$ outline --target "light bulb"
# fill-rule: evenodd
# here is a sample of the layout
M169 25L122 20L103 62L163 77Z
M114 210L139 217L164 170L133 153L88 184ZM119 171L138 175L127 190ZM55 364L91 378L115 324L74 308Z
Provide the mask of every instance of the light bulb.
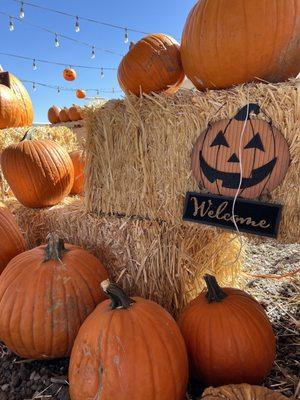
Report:
M124 42L126 45L129 41L128 29L126 28L125 27Z
M105 69L101 68L100 78L103 79L104 77L104 70Z
M98 97L100 93L99 94L99 90L98 91L97 89L96 94Z
M113 88L112 91L112 93L115 93L115 88Z
M9 25L9 29L10 31L14 31L14 25L12 17L8 17L10 18Z
M57 93L60 94L60 89L61 88L57 87Z
M34 92L37 90L36 85L34 82L32 86Z
M75 32L78 33L80 31L79 18L80 17L76 16L75 27Z
M33 70L37 70L36 60L34 58L33 61L32 66Z
M95 46L92 46L91 59L95 59L96 55L95 48Z
M22 19L25 17L24 7L24 3L22 2L21 1L21 6L19 14L19 18Z
M57 34L55 34L55 47L59 47L60 45Z

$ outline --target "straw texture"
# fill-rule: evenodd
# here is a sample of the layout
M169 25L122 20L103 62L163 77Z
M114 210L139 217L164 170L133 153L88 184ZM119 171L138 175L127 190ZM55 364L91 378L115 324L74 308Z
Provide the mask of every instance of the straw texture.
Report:
M109 216L97 216L86 213L82 200L74 198L66 198L61 204L47 209L38 210L28 209L19 204L16 200L10 199L6 203L15 215L21 228L24 232L30 247L36 246L44 242L49 232L56 232L67 241L81 246L90 251L101 260L106 267L112 279L119 282L129 295L139 295L158 302L176 316L188 299L196 295L202 288L202 275L208 272L214 274L221 283L231 285L235 283L239 272L242 255L239 241L232 234L224 233L218 233L214 230L198 229L193 226L175 226L165 223Z
M86 203L88 211L98 214L104 213L123 213L129 216L134 215L181 225L184 198L187 191L200 191L191 173L191 151L198 136L207 126L208 122L233 117L238 109L250 102L258 103L264 111L273 121L274 126L282 132L288 143L292 161L284 181L265 200L284 205L282 220L280 228L279 240L283 242L296 242L300 240L299 230L300 218L300 103L295 81L273 84L258 83L240 86L229 90L212 91L204 92L183 90L172 96L162 95L145 96L141 98L128 97L124 100L112 100L103 105L94 105L85 110L87 133ZM260 118L267 118L261 113Z

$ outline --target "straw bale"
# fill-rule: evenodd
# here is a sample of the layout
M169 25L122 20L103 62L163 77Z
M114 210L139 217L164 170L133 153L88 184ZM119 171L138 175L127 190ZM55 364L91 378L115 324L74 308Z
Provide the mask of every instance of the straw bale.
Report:
M63 126L54 126L46 125L44 126L37 126L34 132L34 138L39 139L49 139L53 140L58 143L68 151L76 150L80 145L78 142L77 138L73 131L67 127ZM21 128L12 128L0 130L0 155L2 150L11 144L19 142L30 127L23 127ZM4 200L6 198L12 196L11 190L10 192L8 185L3 176L0 168L0 199Z
M19 204L16 200L10 199L7 204L15 215L21 228L24 232L30 247L36 246L44 242L48 232L56 232L67 241L81 246L90 251L101 260L106 267L112 279L120 283L129 295L140 295L158 302L169 310L175 317L189 298L195 296L202 288L202 275L207 272L216 275L221 283L232 285L236 282L243 253L239 242L234 235L227 233L218 233L213 230L200 230L192 226L182 226L130 218L104 215L98 217L87 213L82 200L78 199L67 198L57 206L40 210L28 209Z
M285 83L273 84L258 83L243 85L227 90L201 92L183 90L172 96L160 95L145 96L141 98L129 97L123 100L112 100L103 105L89 107L86 111L87 142L86 200L87 210L97 214L106 213L123 213L129 216L136 215L166 221L172 223L182 223L183 200L187 191L200 191L191 173L191 152L196 139L205 128L208 122L232 117L240 107L250 102L258 103L285 137L289 145L292 161L287 174L281 185L272 192L268 201L285 205L278 239L283 242L296 242L300 240L299 230L300 218L300 125L299 88L297 93L295 81Z

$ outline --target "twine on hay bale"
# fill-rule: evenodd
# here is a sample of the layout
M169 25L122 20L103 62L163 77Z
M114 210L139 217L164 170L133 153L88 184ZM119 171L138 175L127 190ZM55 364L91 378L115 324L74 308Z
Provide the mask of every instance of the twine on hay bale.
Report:
M72 151L78 148L79 144L78 143L77 138L73 131L67 127L63 126L54 126L47 125L43 126L37 126L34 132L34 139L50 139L58 143L68 151ZM22 139L29 127L23 127L19 128L12 128L0 130L0 155L2 150L11 144L17 143ZM0 200L3 200L8 197L12 196L10 189L3 176L0 167Z
M231 285L235 283L240 269L241 258L239 241L230 233L220 233L206 229L200 230L192 226L173 225L151 221L102 215L98 217L86 212L82 200L67 198L61 204L47 209L37 210L25 208L15 200L11 199L6 203L15 215L21 228L26 235L30 248L45 242L48 232L56 232L67 241L81 246L90 251L101 260L106 267L112 279L119 282L129 295L139 295L157 301L176 316L185 304L188 298L196 295L202 288L202 277L204 273L213 273L221 283Z
M87 155L86 184L85 188L87 209L98 214L104 213L124 213L129 216L134 215L167 221L171 223L182 223L182 213L184 197L187 191L200 191L191 173L191 152L196 139L206 127L208 122L232 117L240 107L250 102L258 103L285 137L289 145L292 161L287 174L282 184L272 192L268 201L284 205L281 225L278 239L283 242L299 242L300 206L300 181L299 177L300 163L300 98L294 81L284 83L274 84L257 83L239 86L229 90L201 92L197 91L180 91L173 96L159 95L145 96L141 98L129 97L123 100L112 100L101 106L91 106L85 110L87 133L86 151Z

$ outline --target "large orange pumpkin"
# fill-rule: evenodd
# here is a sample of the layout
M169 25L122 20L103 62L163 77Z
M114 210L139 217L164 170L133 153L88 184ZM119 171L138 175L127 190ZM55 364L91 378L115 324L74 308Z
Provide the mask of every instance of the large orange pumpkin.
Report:
M265 387L259 386L252 386L248 384L241 384L239 385L231 385L223 386L216 388L211 387L206 389L203 394L200 400L287 400L288 398L284 396L279 392L273 391Z
M23 253L12 259L0 277L0 337L10 350L22 357L37 359L55 358L68 356L72 348L74 340L83 321L104 298L104 294L100 286L101 281L107 278L107 273L99 260L89 253L81 248L71 244L65 244L56 234L49 235L48 245L43 245Z
M187 346L191 364L191 373L206 386L218 386L233 383L241 383L260 384L271 369L275 358L276 349L275 338L272 327L262 306L252 297L245 292L234 288L220 288L214 276L206 275L205 279L208 289L202 293L187 306L179 320L179 325Z
M18 120L15 126L21 127L22 126L31 126L33 121L33 109L31 100L29 95L27 91L21 82L13 74L8 72L4 72L0 66L0 83L6 86L11 89L12 93L15 95L18 100L19 116Z
M81 107L77 105L73 104L74 105L70 107L68 111L69 116L72 122L73 121L77 121L82 119L81 111Z
M53 106L49 108L48 113L48 119L50 123L55 124L60 122L59 114L60 114L61 109L58 107L54 105Z
M71 159L73 163L74 171L74 181L70 194L82 194L83 192L84 180L84 175L85 161L83 157L83 152L79 150L69 153Z
M24 252L26 248L25 240L13 216L9 210L4 204L0 202L0 266L0 274L2 272L10 260L20 253Z
M59 114L59 118L61 122L69 122L70 120L68 109L69 108L64 108L60 110Z
M160 92L175 93L179 88L183 82L184 78L184 73L182 67L180 55L180 46L172 37L162 34L153 34L145 37L135 44L132 44L129 51L120 63L118 71L118 77L119 83L124 92L139 95L142 93Z
M258 78L273 82L283 81L298 74L300 70L300 0L232 0L228 1L220 0L198 0L187 18L181 41L181 53L184 70L189 79L200 89L207 88L217 89L230 87L237 84L254 81Z
M10 88L4 85L0 84L0 129L3 129L18 126L20 118L20 114L19 103L17 98Z
M20 143L8 146L1 154L1 165L4 176L17 199L27 207L35 208L51 206L56 204L62 200L70 191L72 187L74 179L74 168L69 155L59 144L49 140L31 140L34 129L30 129L25 135Z
M82 326L75 341L71 356L69 373L70 393L72 400L100 399L105 400L183 400L186 389L188 373L187 356L184 342L177 325L173 319L163 308L151 301L136 297L132 299L128 298L121 289L115 285L104 283L103 287L112 300L102 302L87 319Z

